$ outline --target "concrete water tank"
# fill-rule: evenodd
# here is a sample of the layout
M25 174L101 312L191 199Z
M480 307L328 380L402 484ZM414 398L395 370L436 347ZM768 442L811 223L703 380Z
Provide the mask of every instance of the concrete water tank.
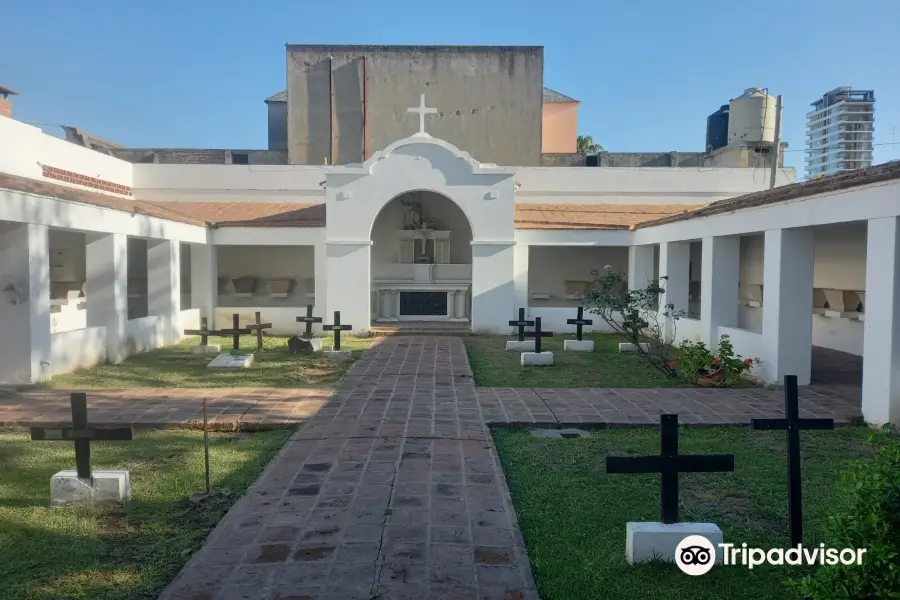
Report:
M729 107L728 128L728 145L744 142L774 142L776 110L776 97L759 88L748 88L740 97L731 100Z

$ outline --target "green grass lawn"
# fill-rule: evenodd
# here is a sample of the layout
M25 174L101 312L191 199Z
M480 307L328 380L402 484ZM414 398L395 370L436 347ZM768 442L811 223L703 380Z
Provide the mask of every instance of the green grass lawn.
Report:
M206 388L227 387L327 387L336 385L352 362L327 359L320 353L308 355L294 355L287 350L288 337L265 337L263 351L256 352L256 336L241 336L240 347L254 354L254 364L250 369L232 372L214 371L206 367L215 355L191 355L188 347L199 343L199 338L187 338L176 346L140 353L117 365L103 364L84 370L54 377L50 385L63 388L98 388L171 387ZM372 343L372 339L342 336L342 349L352 349L355 359ZM210 338L208 343L221 345L224 352L232 348L232 338ZM331 347L332 339L324 338L326 348Z
M542 339L543 348L554 352L555 364L547 367L522 367L520 363L520 352L505 351L505 341L516 338L509 336L472 336L463 338L466 346L476 385L491 387L604 387L637 388L677 387L685 384L680 380L672 379L653 368L636 353L618 353L618 345L622 340L619 336L604 334L586 334L583 338L595 340L595 349L594 353L563 352L563 340L569 338L574 339L574 335L562 335Z
M497 429L493 432L526 543L541 600L641 599L646 600L760 600L797 598L782 581L803 574L802 567L714 567L710 573L695 578L684 574L673 564L628 565L625 560L625 528L628 521L659 521L659 475L606 475L605 460L606 455L659 454L658 428L598 429L591 438L558 440L536 438L522 430ZM764 548L787 547L787 486L784 432L756 432L743 428L684 428L680 430L680 453L734 453L736 472L681 475L681 520L717 523L722 528L726 542ZM866 443L870 430L863 428L840 428L831 432L803 432L803 465L806 545L818 545L822 540L822 513L836 504L836 482L849 461L871 456L873 448Z
M174 577L235 500L245 491L293 432L275 431L237 436L212 434L210 454L212 488L232 490L229 500L213 506L191 507L185 500L193 494L204 491L203 433L187 431L137 431L133 442L92 444L93 468L126 468L132 472L132 502L123 509L49 508L49 479L61 468L74 468L74 451L71 443L30 442L24 430L0 430L0 573L0 600L59 600L63 599L114 600L155 599L164 586Z

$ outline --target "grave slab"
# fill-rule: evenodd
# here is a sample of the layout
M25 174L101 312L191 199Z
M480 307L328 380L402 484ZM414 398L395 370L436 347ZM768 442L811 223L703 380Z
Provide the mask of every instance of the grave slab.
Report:
M221 352L221 346L218 344L201 344L199 345L195 345L190 347L190 354L215 354Z
M100 505L121 504L130 499L131 491L130 471L124 470L93 470L91 481L78 478L76 470L63 470L53 475L50 482L52 506L87 505L95 506Z
M658 522L628 522L626 528L626 559L629 564L648 562L654 559L659 559L669 562L675 562L675 552L678 545L684 538L693 535L698 535L707 538L716 549L716 564L721 564L723 559L723 549L717 545L723 543L723 534L719 527L711 523L698 523L682 522L670 524L665 524Z
M531 430L531 433L534 437L556 439L563 439L586 438L591 436L590 432L582 429L567 428L565 429L535 429Z
M594 340L564 340L564 351L581 352L594 352Z
M323 351L323 355L327 358L344 361L352 359L352 351L344 349L341 350L329 349Z
M638 350L637 346L632 343L620 343L618 350L620 353L625 352L637 352ZM649 352L649 343L639 343L640 348L646 352Z
M318 352L322 351L323 347L323 340L320 338L310 338L306 340L310 343L312 347L314 352Z
M534 340L527 340L523 341L513 340L508 340L506 343L506 351L533 352L535 348L535 344Z
M233 355L225 353L221 354L208 364L208 368L218 370L238 370L247 369L251 367L253 363L254 354L238 355Z
M521 366L549 366L554 364L554 357L552 351L545 351L540 353L534 352L523 352L521 355Z

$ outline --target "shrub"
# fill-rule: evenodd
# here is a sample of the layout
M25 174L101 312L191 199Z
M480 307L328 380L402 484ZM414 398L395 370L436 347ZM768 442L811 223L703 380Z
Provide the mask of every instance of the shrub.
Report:
M835 514L828 517L825 526L827 547L868 549L862 558L862 565L825 565L796 583L804 598L819 600L853 599L876 600L900 599L900 440L887 431L876 435L879 451L874 459L857 463L843 477L840 484L843 501Z
M737 384L745 372L751 369L754 364L758 364L759 359L746 359L735 353L734 349L727 334L723 334L720 339L715 354L702 342L683 341L678 348L679 354L678 364L683 378L689 383L696 384L700 371L707 371L719 366L725 371L725 380L718 385L727 387Z

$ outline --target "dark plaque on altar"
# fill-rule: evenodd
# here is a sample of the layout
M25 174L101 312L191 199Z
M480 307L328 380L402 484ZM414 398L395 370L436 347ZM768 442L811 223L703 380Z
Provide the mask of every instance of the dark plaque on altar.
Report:
M427 255L417 255L414 259L414 264L431 264L433 261L431 257Z

